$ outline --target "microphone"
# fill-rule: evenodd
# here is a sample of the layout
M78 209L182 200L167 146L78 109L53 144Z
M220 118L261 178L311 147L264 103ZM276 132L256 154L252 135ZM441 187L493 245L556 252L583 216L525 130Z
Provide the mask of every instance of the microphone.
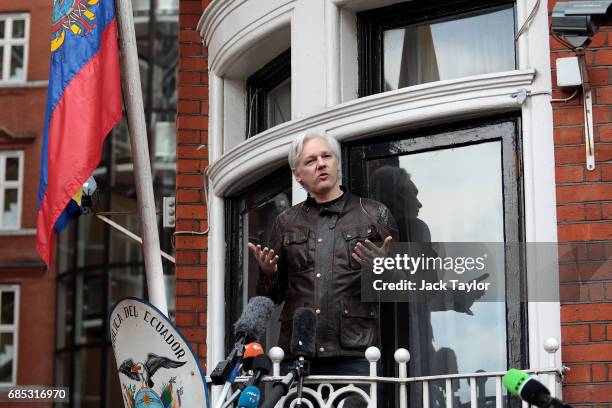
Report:
M257 408L260 398L260 390L255 386L251 385L245 388L240 397L238 401L238 408Z
M244 390L250 386L258 387L261 381L265 375L268 375L272 367L272 363L269 357L263 353L253 358L251 363L253 374L249 380L246 383L238 385L238 389L234 392L225 404L224 407L231 405L239 396ZM247 353L245 350L245 356L242 361L246 361L247 357ZM243 363L243 368L247 364Z
M272 363L270 359L267 355L263 354L254 358L252 365L253 376L246 384L246 386L259 386L260 383L263 377L269 374L272 368Z
M511 394L532 405L542 408L571 408L571 405L565 404L560 400L551 396L549 390L540 382L526 373L517 369L511 368L503 378L504 385L509 390Z
M304 307L300 307L295 311L293 322L293 328L290 348L292 354L299 358L312 357L315 355L315 337L317 320L316 316L312 310Z
M316 316L312 310L304 307L299 307L294 314L291 344L291 353L298 357L293 368L289 372L282 380L274 384L271 391L262 408L273 408L276 404L289 390L296 379L298 380L297 393L297 399L295 407L300 408L302 404L303 377L309 375L309 362L304 358L314 356L315 352L316 326Z
M253 365L255 358L259 356L264 354L263 347L259 343L255 342L251 342L245 346L242 362L242 368L245 372L249 371L253 369Z
M265 336L267 325L275 306L270 298L263 296L258 296L250 299L241 316L234 325L234 332L237 339L244 338L244 342L258 341Z
M220 385L226 382L234 366L242 360L244 349L244 344L250 341L257 341L264 336L268 321L274 309L274 304L268 297L261 296L251 298L242 313L240 317L234 325L234 331L236 340L234 348L226 360L219 362L218 364L210 375L212 381L214 385Z

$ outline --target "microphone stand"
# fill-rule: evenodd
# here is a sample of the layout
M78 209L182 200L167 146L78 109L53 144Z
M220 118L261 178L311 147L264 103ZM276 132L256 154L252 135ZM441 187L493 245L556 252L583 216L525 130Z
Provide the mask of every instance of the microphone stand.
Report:
M297 387L297 395L295 408L302 408L302 401L303 397L302 395L303 389L303 385L304 377L309 375L310 371L310 366L309 362L305 360L301 355L295 363L295 368L297 372L298 383L296 389Z
M286 395L296 379L298 380L297 391L297 396L296 407L301 408L303 398L302 394L303 386L303 380L305 376L309 375L310 371L310 363L303 358L305 357L300 357L296 361L293 368L285 376L282 380L274 384L268 397L263 403L262 408L273 408L282 397Z

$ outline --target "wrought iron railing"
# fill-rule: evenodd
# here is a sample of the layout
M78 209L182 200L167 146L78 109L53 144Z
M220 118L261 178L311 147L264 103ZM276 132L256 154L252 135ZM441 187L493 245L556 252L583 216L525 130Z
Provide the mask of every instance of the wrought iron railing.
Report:
M420 387L421 393L419 400L423 408L439 407L444 408L483 408L487 407L503 408L506 393L502 386L502 378L507 371L439 375L416 377L408 377L409 352L404 349L396 350L394 357L398 367L398 377L385 377L377 375L377 364L381 356L379 349L371 346L364 354L370 365L370 376L331 375L311 375L305 378L304 396L309 395L308 399L303 401L304 406L310 408L347 408L355 406L372 408L377 406L379 384L397 384L398 392L397 402L400 408L407 408L409 404L408 387ZM562 376L562 369L557 366L555 355L559 348L557 339L549 338L543 346L549 357L548 367L531 369L523 371L540 376L541 381L549 388L552 396L556 396L558 385ZM264 382L274 382L280 380L280 367L284 357L283 349L274 346L268 353L273 363L273 375L264 378ZM455 394L456 387L452 383L460 380L467 380L469 385L469 403L458 403ZM278 408L287 406L291 408L295 405L296 390L294 386L279 402L276 406ZM484 390L485 384L491 378L495 384L495 394L487 396ZM435 404L430 394L434 383L441 392L436 394ZM238 377L235 382L245 382L249 377ZM527 408L527 404L523 402L523 408Z

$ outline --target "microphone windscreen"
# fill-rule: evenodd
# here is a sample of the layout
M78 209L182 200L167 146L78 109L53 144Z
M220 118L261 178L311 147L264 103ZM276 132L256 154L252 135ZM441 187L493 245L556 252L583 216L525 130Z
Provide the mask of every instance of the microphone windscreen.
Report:
M538 406L540 402L540 397L550 395L550 393L548 389L536 379L531 377L525 372L512 368L507 373L503 378L503 382L505 386L510 392L512 394L519 397L524 401L530 404Z
M252 369L253 362L256 357L265 353L260 343L252 342L246 345L244 350L243 357L243 368L246 372Z
M532 405L541 406L540 402L542 397L550 396L550 392L544 385L534 378L530 378L524 382L520 390L520 398L524 401Z
M310 308L301 307L296 310L293 319L293 326L291 342L291 353L298 357L312 357L315 353L315 344L317 319L314 313Z
M247 386L242 392L238 401L238 408L257 408L259 403L260 395L260 391L257 387L253 386Z
M272 370L272 363L270 359L267 355L263 354L256 357L255 358L252 365L252 370L255 372L259 371L260 372L264 375L268 375Z
M523 383L529 378L528 374L515 368L511 368L503 377L503 382L505 386L511 394L515 396L519 396L519 391Z
M274 303L267 297L261 296L251 298L243 311L241 316L234 325L234 331L235 335L242 334L246 335L248 341L260 341L265 335L266 328L271 315L274 309Z

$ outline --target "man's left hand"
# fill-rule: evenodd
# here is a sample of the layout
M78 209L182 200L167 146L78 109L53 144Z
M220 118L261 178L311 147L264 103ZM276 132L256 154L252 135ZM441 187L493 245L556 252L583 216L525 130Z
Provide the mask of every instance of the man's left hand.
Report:
M390 244L392 240L392 236L387 236L384 241L382 245L379 247L369 240L366 239L364 243L357 243L354 251L351 257L362 265L372 265L375 258L385 257L388 255L389 249Z

